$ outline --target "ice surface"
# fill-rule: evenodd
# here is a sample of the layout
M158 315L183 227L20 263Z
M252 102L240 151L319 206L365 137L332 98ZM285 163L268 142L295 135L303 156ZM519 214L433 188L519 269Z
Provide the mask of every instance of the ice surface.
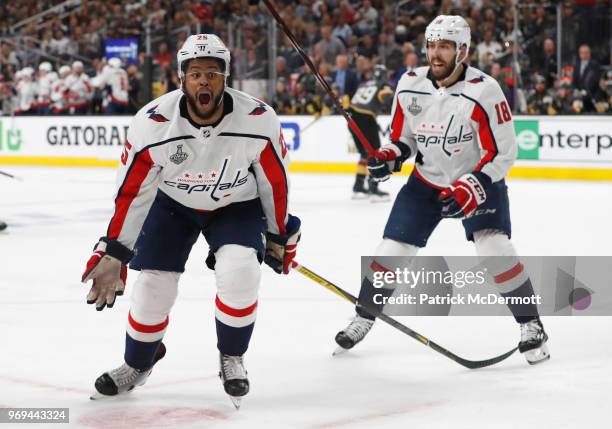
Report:
M552 360L531 368L518 353L495 367L474 371L467 370L390 327L378 323L366 341L350 352L332 359L334 333L345 326L353 312L349 304L297 273L280 277L264 266L256 329L245 359L252 389L237 412L223 391L218 376L214 317L214 276L203 265L207 249L204 240L196 243L183 278L166 337L167 357L158 364L147 384L127 396L106 401L89 401L96 376L121 364L130 286L138 273L129 272L127 295L119 298L115 308L98 313L84 302L87 288L78 281L94 242L103 234L112 211L114 170L100 169L2 167L24 178L23 183L0 177L0 215L10 226L0 237L0 407L70 407L70 426L89 428L393 428L607 428L612 377L611 318L545 318ZM292 175L292 211L303 219L303 237L298 249L299 262L355 294L359 287L359 257L374 252L391 205L349 200L352 177L343 175ZM516 180L509 182L514 243L521 255L610 255L612 188L609 183ZM409 318L400 321L458 354L471 359L485 359L515 347L520 333L512 318ZM473 246L465 241L460 222L446 221L440 225L423 254L474 254ZM398 177L381 186L395 194L406 178Z

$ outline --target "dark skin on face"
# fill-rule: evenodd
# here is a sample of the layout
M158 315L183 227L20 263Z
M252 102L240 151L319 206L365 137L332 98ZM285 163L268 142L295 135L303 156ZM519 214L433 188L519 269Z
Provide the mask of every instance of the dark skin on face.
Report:
M202 126L210 125L216 123L221 117L223 113L223 95L225 88L225 81L222 68L217 60L210 58L198 58L189 61L182 82L182 88L187 98L187 110L192 120L196 123Z
M454 42L445 40L429 41L427 47L428 61L432 75L436 80L439 86L447 87L455 83L463 71L462 67L459 67L455 70L456 47ZM465 46L462 46L460 56L462 59L465 55Z

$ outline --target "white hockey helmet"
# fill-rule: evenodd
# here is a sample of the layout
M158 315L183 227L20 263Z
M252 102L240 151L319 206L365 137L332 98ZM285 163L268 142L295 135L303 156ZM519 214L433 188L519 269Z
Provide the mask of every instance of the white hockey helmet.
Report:
M52 71L52 66L50 62L45 61L45 62L40 63L38 69L39 71L43 71L48 72Z
M22 72L22 77L32 77L34 74L34 70L33 68L28 66L29 67L26 67L21 70Z
M66 75L66 74L70 73L71 69L68 65L62 65L59 69L58 71L60 76Z
M439 15L426 27L425 36L425 48L427 53L427 45L429 41L446 40L451 41L455 43L457 52L456 59L457 65L468 57L471 39L471 32L468 24L463 17L455 15ZM464 44L466 47L466 53L465 58L459 59L460 49Z
M120 58L118 57L113 57L108 60L108 66L109 66L113 68L121 68L122 64L122 62Z
M183 65L186 61L197 58L215 58L221 60L224 65L224 73L226 77L229 76L230 60L230 51L221 40L219 37L213 34L196 34L188 37L183 44L181 48L177 53L177 61L179 78L184 79L184 74Z
M82 62L77 60L72 63L72 68L73 70L77 69L81 69L82 70L84 66Z

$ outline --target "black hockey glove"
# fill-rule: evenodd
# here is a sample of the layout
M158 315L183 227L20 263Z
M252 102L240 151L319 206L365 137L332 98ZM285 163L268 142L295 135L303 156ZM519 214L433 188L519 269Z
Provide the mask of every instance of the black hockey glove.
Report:
M367 159L367 168L374 181L381 182L388 180L392 173L401 171L402 164L406 159L410 158L411 152L409 147L405 144L401 142L393 142L393 143L385 145L380 148L371 156Z
M286 227L287 234L283 235L274 234L268 232L266 238L266 252L264 262L272 268L276 272L280 274L286 274L290 271L292 262L295 257L297 245L301 236L301 229L300 231L301 222L299 218L290 214L288 220Z

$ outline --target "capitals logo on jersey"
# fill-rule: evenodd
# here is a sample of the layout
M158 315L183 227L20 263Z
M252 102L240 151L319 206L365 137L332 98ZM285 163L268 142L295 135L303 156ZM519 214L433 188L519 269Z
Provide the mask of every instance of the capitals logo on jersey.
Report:
M258 100L258 105L248 114L251 115L257 116L262 114L266 112L267 109L266 108L264 103Z
M158 105L157 105L150 109L146 112L149 116L149 119L151 119L156 122L166 122L170 120L164 116L157 111Z
M174 180L165 180L164 183L169 186L184 191L188 194L195 192L210 192L210 198L215 201L219 201L221 198L225 198L231 195L231 193L226 193L219 196L217 191L226 191L244 185L248 179L248 172L241 178L242 169L237 169L231 176L229 180L221 182L229 175L226 174L231 157L225 157L219 170L214 170L208 174L201 172L194 175L189 172L185 172Z

